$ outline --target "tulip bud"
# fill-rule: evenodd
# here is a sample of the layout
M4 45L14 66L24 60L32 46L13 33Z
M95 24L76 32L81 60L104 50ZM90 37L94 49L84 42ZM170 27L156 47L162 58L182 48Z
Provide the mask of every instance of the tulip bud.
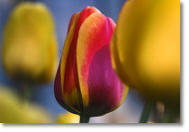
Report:
M127 94L128 88L123 86L123 85L117 77L113 70L111 63L110 52L110 42L115 26L115 25L112 19L103 15L100 11L93 7L87 7L81 12L77 13L73 15L70 22L66 39L63 50L62 55L56 77L54 86L55 90L55 95L57 100L64 108L73 113L80 115L84 115L88 117L95 116L99 116L107 113L112 111L118 107L124 100Z
M53 19L50 12L48 10L45 5L38 3L35 4L27 2L25 2L18 5L13 11L10 15L4 30L3 38L2 57L2 61L5 71L13 78L19 79L23 79L36 82L41 82L43 83L52 81L55 75L57 66L57 44L55 35L54 30L54 26Z
M59 115L57 119L56 123L79 123L79 116L75 114L69 113L66 113Z
M174 102L174 104L179 102L180 92L180 1L176 0L131 0L126 2L121 11L118 19L117 24L116 30L112 38L111 46L111 50L112 60L113 66L121 80L141 93L143 96L152 100L160 100L166 102Z
M7 87L1 86L0 87L0 123L49 123L51 122L51 118L49 114L42 108L36 105L28 103L26 104L21 101L13 92L9 91Z

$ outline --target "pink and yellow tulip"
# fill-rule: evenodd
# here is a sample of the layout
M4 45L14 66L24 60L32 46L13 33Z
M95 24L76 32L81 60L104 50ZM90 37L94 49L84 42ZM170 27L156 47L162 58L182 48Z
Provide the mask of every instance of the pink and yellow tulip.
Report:
M82 11L73 15L70 22L67 35L64 46L59 66L56 77L54 86L56 99L64 108L71 112L79 115L88 117L95 116L99 116L107 113L112 111L118 107L124 100L126 96L128 89L127 87L123 85L117 77L112 67L110 55L110 41L115 28L115 24L112 19L103 15L100 11L93 7L87 7Z

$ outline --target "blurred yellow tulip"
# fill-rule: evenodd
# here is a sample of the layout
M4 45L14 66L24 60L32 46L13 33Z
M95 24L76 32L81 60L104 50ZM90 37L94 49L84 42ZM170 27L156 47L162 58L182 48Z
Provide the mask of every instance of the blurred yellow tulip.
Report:
M14 93L10 91L6 88L2 86L0 86L0 123L49 123L51 122L51 118L49 114L40 107L36 105L30 104L26 104L22 102L19 99Z
M46 6L40 3L35 3L24 2L15 7L14 11L10 15L4 30L3 38L2 57L2 62L5 69L9 76L14 77L12 78L31 80L31 81L44 83L49 82L53 80L56 72L58 56L57 55L57 43L54 30L54 26L53 19L49 11Z
M56 123L79 123L80 117L78 115L67 112L67 113L62 114L59 116L58 117L56 121Z
M121 11L117 22L117 26L113 36L111 45L112 59L113 66L122 81L134 88L138 91L144 96L152 100L161 100L165 102L175 102L171 105L175 105L175 103L179 103L180 93L180 0L128 0L124 5Z

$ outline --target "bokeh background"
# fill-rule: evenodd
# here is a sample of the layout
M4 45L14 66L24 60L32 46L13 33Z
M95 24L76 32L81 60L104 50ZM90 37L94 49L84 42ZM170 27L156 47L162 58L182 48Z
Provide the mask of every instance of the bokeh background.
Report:
M125 0L29 0L35 2L42 2L48 7L51 12L53 16L56 28L56 34L58 42L59 48L59 59L63 48L69 21L72 15L73 14L82 10L87 6L94 6L96 7L107 16L111 17L115 22L117 19L120 11L123 4L124 4ZM143 102L141 98L137 94L135 91L130 90L127 98L121 107L116 110L115 111L100 117L91 118L90 122L97 123L95 122L102 123L137 123L141 114L143 106ZM57 116L67 111L61 107L57 102L54 96L54 82L46 85L39 85L35 86L32 90L31 102L39 105L44 108L48 113L49 111L54 121L57 117ZM0 52L1 52L2 42L2 33L8 17L10 13L15 6L21 2L21 0L0 0ZM2 67L1 60L0 62L0 85L7 86L5 87L10 87L12 91L17 91L16 82L12 80L7 76ZM0 53L0 59L1 55Z

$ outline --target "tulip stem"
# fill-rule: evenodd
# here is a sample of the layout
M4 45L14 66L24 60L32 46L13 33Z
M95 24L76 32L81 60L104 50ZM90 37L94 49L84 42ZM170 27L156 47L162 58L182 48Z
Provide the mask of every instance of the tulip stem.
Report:
M145 104L142 112L139 123L147 123L148 119L149 119L150 113L153 107L153 103L150 101L146 102Z
M87 116L80 115L80 123L89 123L89 117Z

